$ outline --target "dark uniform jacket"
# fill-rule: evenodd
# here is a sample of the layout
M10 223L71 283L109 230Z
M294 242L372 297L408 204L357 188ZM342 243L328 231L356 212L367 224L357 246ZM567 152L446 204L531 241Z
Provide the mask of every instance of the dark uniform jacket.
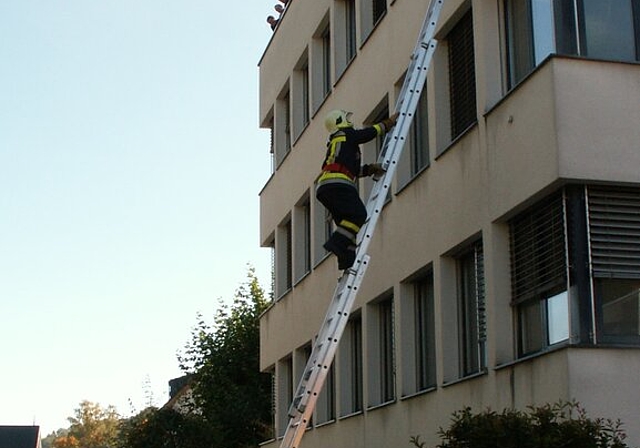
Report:
M359 145L370 141L386 132L384 124L380 123L361 129L355 129L352 127L348 127L340 129L331 135L327 144L327 149L324 161L322 167L322 173L318 180L318 187L325 184L334 183L343 183L354 185L356 178L369 175L368 170L368 165L361 166L361 153Z

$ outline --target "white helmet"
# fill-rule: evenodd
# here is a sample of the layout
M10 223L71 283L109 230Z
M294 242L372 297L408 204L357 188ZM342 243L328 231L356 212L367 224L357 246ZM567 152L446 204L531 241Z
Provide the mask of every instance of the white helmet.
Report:
M354 126L353 125L350 120L352 113L342 110L332 110L326 115L324 123L326 128L328 132L333 133L342 128Z

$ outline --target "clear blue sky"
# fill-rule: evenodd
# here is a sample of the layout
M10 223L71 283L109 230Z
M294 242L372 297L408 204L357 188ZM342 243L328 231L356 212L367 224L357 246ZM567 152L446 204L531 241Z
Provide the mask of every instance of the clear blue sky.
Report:
M137 411L145 407L144 383L148 380L156 406L167 401L168 380L181 375L175 353L188 341L198 312L212 317L219 298L231 299L238 286L246 280L247 263L255 267L262 286L269 288L270 251L259 247L259 191L270 175L269 134L258 126L258 61L272 33L265 20L277 1L147 0L1 0L0 5L0 424L39 424L44 435L68 424L66 420L83 399L117 407L122 415L131 415L130 399Z

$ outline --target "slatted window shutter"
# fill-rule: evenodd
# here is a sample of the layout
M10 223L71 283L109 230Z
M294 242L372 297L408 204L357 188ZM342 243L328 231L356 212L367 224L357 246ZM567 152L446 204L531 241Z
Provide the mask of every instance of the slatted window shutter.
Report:
M512 294L512 300L514 305L530 300L549 297L550 292L563 290L566 286L567 280L567 267L565 243L565 216L563 196L560 192L525 211L510 221Z
M463 133L466 129L477 121L474 43L472 13L470 9L450 32L447 38L449 46L449 65L451 132L452 140Z
M599 277L633 279L640 279L640 189L615 187L590 186L588 189L589 227L592 262L592 276Z

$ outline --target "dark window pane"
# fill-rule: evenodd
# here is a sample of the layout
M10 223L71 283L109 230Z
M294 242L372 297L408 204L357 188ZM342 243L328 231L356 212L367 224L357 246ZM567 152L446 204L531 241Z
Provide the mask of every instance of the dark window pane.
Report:
M451 129L452 139L456 138L477 120L476 108L475 64L472 12L470 9L450 32L448 36L449 50L449 69L451 116Z
M636 55L633 17L633 13L630 0L583 0L584 44L583 54L590 57L620 60L634 60Z

